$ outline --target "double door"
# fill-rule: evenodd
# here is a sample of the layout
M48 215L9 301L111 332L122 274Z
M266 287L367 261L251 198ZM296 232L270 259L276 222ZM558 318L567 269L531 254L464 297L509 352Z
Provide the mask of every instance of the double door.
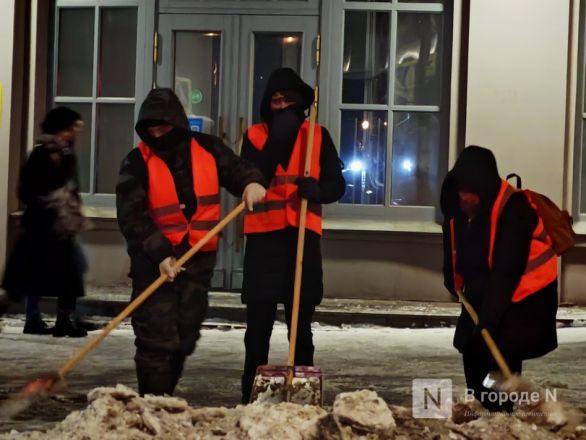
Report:
M192 128L218 136L239 155L244 132L249 125L260 122L260 104L270 73L278 67L289 67L297 71L306 82L313 86L316 82L316 72L315 51L318 32L318 16L269 16L226 14L221 15L193 14L160 14L159 19L161 57L156 76L157 87L172 87L180 99L188 115ZM241 217L225 229L220 238L217 264L211 287L218 289L235 290L241 288L244 244L243 223ZM239 200L222 191L222 211L224 215L236 206Z

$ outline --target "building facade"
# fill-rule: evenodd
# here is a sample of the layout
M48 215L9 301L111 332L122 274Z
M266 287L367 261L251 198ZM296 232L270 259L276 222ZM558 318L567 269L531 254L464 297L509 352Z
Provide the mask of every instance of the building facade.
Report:
M128 263L124 241L117 228L113 194L120 161L138 141L133 129L140 102L152 87L173 87L183 103L193 129L216 134L237 152L246 126L259 120L258 106L269 73L276 67L292 67L319 90L319 122L329 129L343 159L347 188L342 201L325 209L323 246L326 296L345 298L420 300L448 300L441 274L442 252L440 217L436 208L443 177L465 145L477 144L494 150L502 174L519 173L526 186L543 193L573 213L578 234L586 232L586 173L583 156L584 95L584 6L577 0L395 0L381 1L324 0L31 0L2 2L0 54L7 62L0 67L0 83L3 93L0 132L0 233L0 264L18 230L19 207L15 195L18 169L33 143L38 122L47 108L61 103L82 113L87 127L78 144L81 183L87 215L93 219L93 228L81 237L90 261L89 283L106 287L127 283ZM241 287L244 238L241 221L230 226L222 236L214 281L214 289L237 290ZM585 305L586 253L581 243L560 260L561 301ZM224 193L223 206L227 212L237 201Z

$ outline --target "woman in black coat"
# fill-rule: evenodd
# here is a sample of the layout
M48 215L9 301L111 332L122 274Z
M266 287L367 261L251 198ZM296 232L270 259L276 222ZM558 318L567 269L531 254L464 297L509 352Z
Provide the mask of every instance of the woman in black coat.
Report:
M17 301L27 297L24 333L35 334L52 334L57 337L66 336L78 337L87 335L86 331L72 323L70 316L75 309L76 298L84 295L83 274L86 269L86 262L75 236L82 230L84 219L81 213L81 202L78 189L77 164L73 144L83 125L82 118L77 112L65 107L59 107L48 112L41 126L43 132L21 171L18 194L20 201L26 205L22 219L22 232L8 261L2 285L11 299ZM39 297L58 297L57 321L54 328L50 330L40 316Z
M454 219L454 226L457 257L457 273L464 279L465 295L479 315L480 325L476 327L463 307L457 325L454 338L454 345L462 354L467 385L479 401L483 391L489 391L481 384L488 372L498 369L480 334L480 328L486 328L491 333L513 372L521 373L523 360L543 356L557 347L556 317L557 307L557 279L543 288L518 302L511 301L527 266L533 234L539 219L524 193L515 192L505 204L496 227L492 266L488 262L491 227L491 214L502 184L495 158L491 151L480 147L472 146L465 149L444 181L441 194L441 207L444 217L443 235L444 245L444 277L446 288L455 296L454 271L452 265L450 219ZM511 410L512 403L502 404L481 400L482 405L491 410Z

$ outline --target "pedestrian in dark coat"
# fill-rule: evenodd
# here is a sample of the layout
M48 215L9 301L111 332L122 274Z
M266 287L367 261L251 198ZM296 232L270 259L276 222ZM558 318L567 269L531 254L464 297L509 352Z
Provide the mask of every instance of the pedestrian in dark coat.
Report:
M136 349L135 361L140 394L172 394L181 375L186 357L194 351L208 304L208 293L216 259L216 246L203 249L185 264L184 271L178 272L174 267L176 258L184 254L198 240L193 237L203 236L219 219L219 186L223 186L236 197L242 196L249 208L264 197L263 176L255 167L238 157L215 136L190 132L186 114L177 96L169 89L155 89L148 94L140 109L136 130L143 143L129 153L122 163L116 190L117 198L117 215L120 228L126 239L131 260L132 299L162 274L168 275L171 282L166 283L141 306L132 317ZM177 200L176 205L157 206L157 196ZM215 187L216 194L202 195L205 187ZM199 218L204 211L214 217ZM176 216L170 223L169 216Z
M66 107L59 107L48 112L41 126L43 132L21 171L18 194L20 201L26 206L22 218L22 232L8 261L2 286L12 300L19 301L22 297L27 297L24 333L79 337L88 334L72 322L69 315L75 310L76 298L84 295L83 274L86 270L86 262L75 236L83 229L85 220L81 212L81 200L79 194L76 156L74 150L74 142L83 125L81 115ZM57 324L50 330L41 318L39 304L39 297L58 297Z
M444 249L444 275L445 285L452 295L456 293L452 253L450 219L454 221L454 236L456 247L456 272L462 277L466 297L479 314L480 326L475 326L464 307L458 320L454 338L454 345L462 354L467 385L479 400L483 392L488 391L481 383L489 371L498 369L489 352L480 334L480 329L485 328L491 333L513 372L521 373L523 360L543 356L557 347L556 323L557 301L557 273L553 273L553 281L520 301L515 300L516 292L527 270L533 236L539 221L536 210L532 207L526 195L521 191L513 193L505 204L497 224L491 266L489 262L492 211L503 184L499 175L495 158L491 151L480 147L472 146L465 149L444 181L441 194L441 207L444 217L443 233ZM513 404L509 402L503 406L486 400L480 402L489 410L510 410Z
M247 236L244 265L242 300L247 306L247 329L245 337L246 357L242 382L242 402L249 402L256 367L267 363L270 339L278 303L284 304L288 326L290 324L298 232L295 224L277 224L285 215L285 210L275 211L267 204L265 212L278 222L273 222L270 217L256 221L255 227L244 225ZM290 163L298 153L296 145L305 151L306 139L301 133L308 124L305 113L315 100L313 90L292 69L282 68L271 73L261 104L262 124L251 127L244 136L241 156L258 166L267 181L277 187L279 181L286 181ZM320 212L322 204L333 203L341 198L346 188L338 153L326 128L317 126L321 134L321 144L319 150L319 177L303 177L303 160L298 161L300 166L292 172L295 179L293 199L280 202L294 207L290 214L295 220L299 218L299 200L306 197L310 203L309 211ZM323 295L322 266L320 243L321 234L309 227L306 232L303 266L302 291L296 354L296 365L313 365L314 346L312 341L311 322L315 308L321 301ZM266 140L260 145L254 145L255 132L266 133ZM272 201L272 207L277 207L279 202ZM248 213L249 218L255 217L255 213ZM254 211L263 209L262 203Z

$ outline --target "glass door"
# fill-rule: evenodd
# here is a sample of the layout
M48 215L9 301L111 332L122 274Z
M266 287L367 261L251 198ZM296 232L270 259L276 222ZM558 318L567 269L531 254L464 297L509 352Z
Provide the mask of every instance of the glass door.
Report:
M161 62L157 70L157 87L172 87L183 104L193 129L220 136L226 144L239 154L243 135L248 125L260 121L259 106L270 73L278 67L289 67L299 72L305 81L312 85L316 82L316 65L314 61L314 51L318 30L318 17L264 16L233 15L161 14L159 21L159 32L161 36ZM243 222L241 218L225 229L221 236L217 264L211 287L218 289L236 290L241 288L244 243ZM224 214L235 207L239 201L224 191L222 195L222 205Z
M169 87L175 90L184 107L192 129L222 137L225 143L233 148L237 135L234 109L237 84L234 69L237 63L237 55L234 44L236 39L237 19L232 15L172 15L162 14L159 18L160 50L160 64L157 69L156 86L161 87ZM225 230L220 236L218 258L211 287L218 289L229 288L229 268L227 254L232 246L229 231ZM228 194L222 190L222 201L223 213L231 205Z

